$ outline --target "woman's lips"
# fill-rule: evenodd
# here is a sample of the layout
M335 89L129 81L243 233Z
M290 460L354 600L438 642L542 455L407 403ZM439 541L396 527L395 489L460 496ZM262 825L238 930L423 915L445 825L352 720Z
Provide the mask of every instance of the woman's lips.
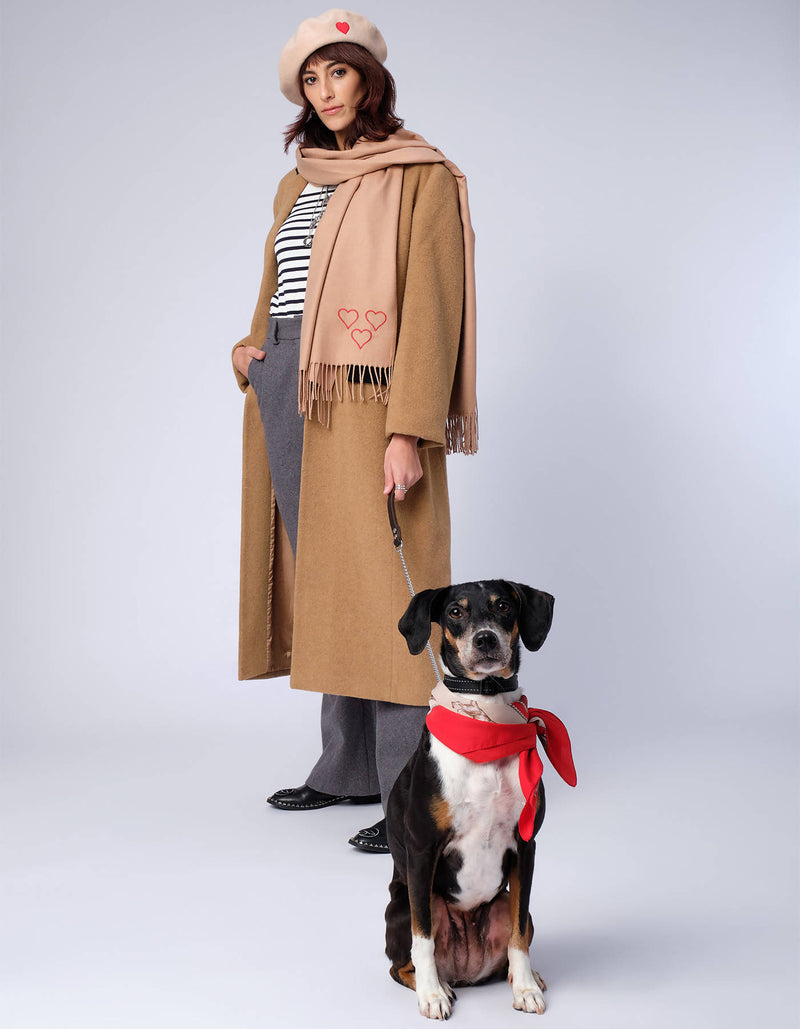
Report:
M334 114L343 109L343 104L338 106L329 108L324 108L322 113L327 114Z

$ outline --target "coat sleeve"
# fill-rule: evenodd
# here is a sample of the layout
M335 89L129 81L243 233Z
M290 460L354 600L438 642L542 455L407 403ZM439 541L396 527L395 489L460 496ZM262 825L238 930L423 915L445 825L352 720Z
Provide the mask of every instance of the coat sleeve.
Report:
M399 328L393 375L387 409L386 436L398 433L418 436L423 444L444 446L449 403L460 340L464 285L464 245L456 179L442 163L425 167L421 176L413 208L406 280L399 317Z
M270 301L277 287L277 266L274 251L274 238L279 226L277 221L279 212L286 206L288 196L296 186L296 173L293 169L281 180L273 203L273 212L274 222L266 241L264 257L264 267L258 299L252 321L250 333L234 345L231 357L237 348L250 345L260 348L266 338ZM233 366L234 375L241 391L246 392L250 381Z

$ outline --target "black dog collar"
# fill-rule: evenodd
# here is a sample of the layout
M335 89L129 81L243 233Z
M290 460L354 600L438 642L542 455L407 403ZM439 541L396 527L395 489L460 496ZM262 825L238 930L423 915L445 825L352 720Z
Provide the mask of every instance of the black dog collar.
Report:
M489 676L481 680L475 680L445 675L442 680L448 689L455 693L491 696L514 691L518 688L518 677L516 673L509 678L504 678L493 676Z

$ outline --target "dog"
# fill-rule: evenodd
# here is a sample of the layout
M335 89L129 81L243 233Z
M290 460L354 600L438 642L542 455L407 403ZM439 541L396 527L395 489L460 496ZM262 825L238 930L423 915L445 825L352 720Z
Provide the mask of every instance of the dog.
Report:
M540 649L551 627L554 598L548 593L502 579L424 590L415 596L398 624L412 654L420 654L428 642L433 622L442 626L441 658L450 674L432 692L431 707L419 745L396 781L387 803L387 830L394 868L386 914L386 948L392 979L416 991L420 1013L432 1019L448 1019L455 999L453 987L509 977L515 1009L543 1014L545 982L530 966L529 949L534 934L529 907L536 844L534 838L545 816L545 797L535 745L537 734L562 778L576 785L569 738L562 723L549 712L529 709L517 681L521 642L531 652Z

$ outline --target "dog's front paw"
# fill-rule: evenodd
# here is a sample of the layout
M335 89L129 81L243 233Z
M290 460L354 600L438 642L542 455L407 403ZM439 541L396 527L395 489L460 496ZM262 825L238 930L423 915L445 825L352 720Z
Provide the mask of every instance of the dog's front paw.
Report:
M544 1013L546 1005L542 991L536 983L529 987L518 987L512 983L513 999L513 1007L518 1010L530 1013L535 1013L540 1014Z
M509 951L509 980L512 989L514 1009L530 1013L543 1014L546 1006L543 994L547 987L539 973L531 970L528 957L519 951L515 952Z
M445 1020L449 1018L452 1010L452 1004L455 999L455 994L448 984L439 982L437 989L431 990L424 993L418 991L418 1001L420 1014L431 1019Z

